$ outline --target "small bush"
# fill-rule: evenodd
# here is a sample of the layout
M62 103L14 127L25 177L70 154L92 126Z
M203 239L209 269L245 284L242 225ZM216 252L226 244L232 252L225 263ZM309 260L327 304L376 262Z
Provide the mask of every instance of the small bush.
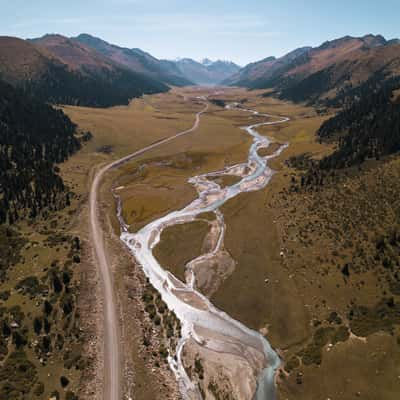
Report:
M60 383L63 388L67 387L69 383L69 379L66 377L65 376L61 376L60 379Z

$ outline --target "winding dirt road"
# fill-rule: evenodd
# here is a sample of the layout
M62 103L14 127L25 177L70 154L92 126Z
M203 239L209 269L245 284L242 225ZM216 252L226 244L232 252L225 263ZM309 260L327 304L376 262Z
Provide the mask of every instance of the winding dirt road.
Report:
M108 171L121 165L153 149L176 139L181 136L188 134L196 130L199 126L201 115L207 111L209 106L205 97L200 97L205 103L204 109L196 114L195 122L191 128L156 142L120 159L104 166L96 173L92 183L89 196L90 220L90 231L96 259L98 272L101 278L104 306L104 361L103 400L120 400L122 391L121 388L121 367L120 340L118 324L117 309L113 287L113 280L110 265L104 244L100 217L98 207L98 194L102 179Z

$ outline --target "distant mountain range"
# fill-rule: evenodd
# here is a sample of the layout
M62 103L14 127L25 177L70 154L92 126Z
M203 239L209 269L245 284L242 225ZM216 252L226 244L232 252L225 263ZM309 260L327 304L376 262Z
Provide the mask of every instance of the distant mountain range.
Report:
M295 50L280 58L270 57L248 65L237 73L223 82L228 85L242 86L254 89L262 89L273 88L280 97L295 101L305 101L312 102L333 100L341 96L346 92L353 89L377 74L384 80L400 73L400 43L399 39L387 40L382 35L367 35L359 38L348 36L326 42L317 47L303 47Z
M199 62L189 58L182 58L175 60L160 60L140 49L120 47L88 34L82 34L72 38L51 34L36 39L26 40L9 37L0 37L0 79L19 87L45 101L59 103L101 107L128 103L130 98L169 90L170 86L203 85L221 84L247 87L251 89L270 89L281 98L295 101L320 102L333 102L344 97L346 93L378 74L380 79L384 80L400 73L400 43L399 39L387 40L381 35L368 35L361 37L347 36L324 43L317 47L300 47L279 58L269 57L242 68L230 61L213 61L207 58Z
M230 62L205 60L203 64L193 60L183 59L178 61L160 60L137 48L131 49L117 46L87 34L82 34L73 38L55 34L49 34L39 38L26 40L10 37L0 37L0 79L23 89L26 93L35 95L39 100L58 103L103 107L128 103L130 99L141 95L167 91L170 86L182 86L198 84L217 84L239 70L238 66Z
M168 60L160 60L145 52L136 48L132 49L120 47L109 43L101 39L92 36L88 34L82 34L73 39L99 52L108 58L119 64L123 65L131 70L145 74L170 85L181 86L197 84L218 84L240 70L240 67L233 63L228 61L212 61L206 58L200 62L187 58L182 58L174 61Z
M189 58L182 58L175 61L175 63L182 75L196 84L201 85L211 85L218 84L239 72L241 68L233 62L220 60L212 61L206 58L199 62Z

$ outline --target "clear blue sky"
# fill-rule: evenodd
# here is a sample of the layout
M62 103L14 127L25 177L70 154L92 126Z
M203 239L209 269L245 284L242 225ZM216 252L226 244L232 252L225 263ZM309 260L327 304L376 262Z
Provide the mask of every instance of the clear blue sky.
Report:
M317 45L326 40L346 35L360 36L368 33L383 34L386 38L400 37L400 0L394 0L231 0L27 0L0 0L0 34L25 38L41 36L46 33L58 33L69 36L85 32L101 37L110 42L127 47L139 47L160 58L191 57L198 60L204 57L230 59L242 65L272 55L279 56L297 47L307 45Z

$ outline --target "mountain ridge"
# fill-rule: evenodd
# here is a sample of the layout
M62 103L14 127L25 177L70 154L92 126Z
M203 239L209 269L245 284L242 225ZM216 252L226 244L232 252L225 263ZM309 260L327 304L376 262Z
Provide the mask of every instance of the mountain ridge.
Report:
M381 35L368 34L361 37L345 36L334 40L326 41L319 46L298 48L279 58L268 57L258 62L252 63L246 66L235 75L223 83L234 86L243 86L252 89L264 89L271 88L280 93L281 98L297 101L315 101L335 98L341 91L365 81L378 71L385 70L388 74L400 72L400 50L399 41L395 39L387 40Z
M115 105L127 104L132 98L151 93L164 92L169 89L167 85L141 74L135 73L109 61L91 50L76 43L60 35L48 35L42 41L42 46L38 42L9 37L0 37L0 78L16 87L23 89L26 93L46 102L101 107L107 107Z
M170 85L179 86L185 86L193 84L190 80L186 79L175 66L173 63L165 60L160 60L148 53L138 48L131 48L121 47L89 34L84 33L72 38L72 39L92 48L118 64L122 65L130 70L146 75Z

